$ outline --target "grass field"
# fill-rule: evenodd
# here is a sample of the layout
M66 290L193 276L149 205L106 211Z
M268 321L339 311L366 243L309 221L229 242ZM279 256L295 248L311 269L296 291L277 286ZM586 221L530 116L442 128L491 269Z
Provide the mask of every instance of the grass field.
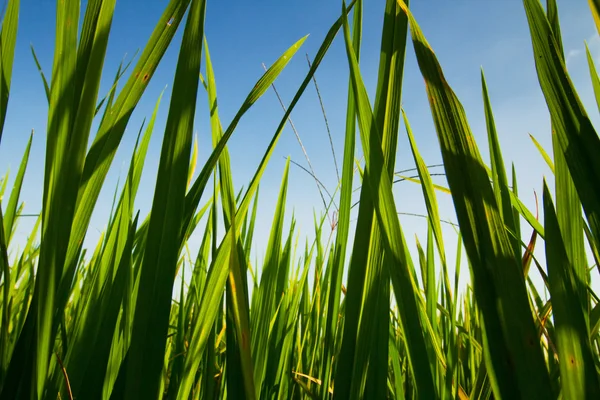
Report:
M340 2L340 17L333 22L292 101L287 106L251 181L234 188L227 144L247 111L264 95L303 46L306 36L290 46L260 77L227 127L220 122L216 82L204 29L207 0L170 0L135 64L121 65L110 92L99 92L116 0L88 0L84 11L77 0L57 0L56 40L50 81L41 73L49 103L42 208L25 245L12 246L23 205L21 193L30 155L31 137L10 189L7 173L0 182L0 312L0 399L404 399L600 399L600 300L589 282L600 270L600 140L567 72L556 1L523 0L538 79L551 118L551 149L537 149L554 174L552 189L544 181L539 210L528 210L519 196L516 170L505 165L490 98L483 72L480 83L488 137L487 149L477 147L464 110L406 0L386 0L376 92L373 101L368 97L359 66L363 1ZM339 183L313 227L317 238L303 247L298 239L295 219L287 226L290 159L285 163L264 259L259 266L251 260L261 179L288 120L334 40L344 41L350 77L344 99L347 117ZM107 227L95 247L83 248L95 206L132 114L169 45L179 51L150 213L142 215L134 207L160 100L138 137L123 186L116 192ZM425 87L443 161L446 186L434 184L402 106L405 54L414 51ZM399 134L408 138L418 177L408 179L421 187L429 231L416 256L409 251L392 188L397 177L395 158ZM0 130L6 118L21 2L8 0L0 33ZM207 160L199 161L193 135L198 94L208 97L213 149ZM437 194L455 205L459 241L455 259L447 257ZM588 51L590 79L600 110L600 79ZM600 0L589 0L589 8L600 34ZM192 233L203 237L197 253L191 254L187 243ZM469 285L459 291L460 265L468 266ZM351 231L350 208L358 208L355 231ZM535 248L544 250L544 263L533 256ZM180 43L171 43L178 29L184 32ZM358 175L361 185L356 193L352 184ZM532 284L533 275L541 276L541 285ZM483 162L482 153L489 154L489 166Z

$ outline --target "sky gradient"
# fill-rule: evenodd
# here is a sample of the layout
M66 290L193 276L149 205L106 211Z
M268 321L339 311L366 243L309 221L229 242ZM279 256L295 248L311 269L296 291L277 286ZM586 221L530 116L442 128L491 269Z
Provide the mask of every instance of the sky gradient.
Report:
M411 10L439 60L447 79L463 105L484 160L489 161L481 88L481 69L485 73L506 166L516 165L520 197L531 210L535 210L534 190L541 199L543 177L553 186L551 172L529 138L530 133L550 152L550 126L546 104L537 79L526 17L521 0L491 1L412 1ZM220 116L225 128L263 72L262 62L268 66L299 38L311 34L275 83L287 106L308 71L306 55L312 60L328 29L341 13L341 1L284 1L264 0L255 2L207 2L205 31L215 72ZM52 68L55 27L55 2L47 0L22 0L10 99L0 151L0 175L10 169L9 190L31 130L35 132L30 161L22 194L26 213L38 213L41 207L47 110L43 86L29 48L33 45L48 79ZM85 243L93 248L106 223L116 185L125 174L142 120L150 117L158 96L165 89L135 205L144 217L150 209L183 23L131 118L96 207ZM600 66L600 42L586 0L558 0L558 5L567 65L573 81L595 127L599 122L585 55L584 39ZM246 188L284 112L272 90L268 91L242 119L229 143L235 189ZM123 56L128 60L144 46L168 1L164 0L118 0L116 6L100 92L101 97L107 92ZM338 164L342 161L348 80L348 63L341 31L316 74L330 127ZM316 89L310 84L291 116L320 180L333 192L338 181ZM441 157L422 78L409 39L403 85L403 104L421 153L427 165L441 164ZM294 134L287 125L261 182L254 249L260 264L265 251L286 157L306 166L306 161ZM293 212L300 228L300 249L314 237L313 212L320 214L324 208L312 177L294 165L290 168L286 228ZM360 69L372 102L375 90L385 0L365 1ZM200 87L195 127L199 142L198 173L211 151L209 116L205 91ZM416 184L404 182L394 186L397 212L426 214L421 191ZM401 223L411 251L415 252L415 234L424 245L426 238L426 219L401 214ZM400 125L396 171L415 168L404 125ZM441 218L456 222L450 196L438 194ZM450 261L455 254L456 235L451 225L444 225L445 243ZM14 243L23 243L35 219L21 219ZM525 238L531 234L528 224L521 224ZM539 245L536 255L543 259L543 245ZM435 183L445 184L443 177L436 177ZM442 168L433 168L432 173L442 173ZM199 234L190 243L198 244Z

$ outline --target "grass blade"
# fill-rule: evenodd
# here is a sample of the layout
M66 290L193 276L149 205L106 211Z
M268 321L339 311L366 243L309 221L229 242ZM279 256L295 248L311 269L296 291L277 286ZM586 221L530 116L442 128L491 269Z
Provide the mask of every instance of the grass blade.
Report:
M17 210L25 173L28 164L32 141L33 136L33 132L32 132L29 139L17 174L6 209L6 212L4 218L4 229L7 248L9 245L12 237L15 220L17 216Z
M0 80L0 143L2 138L2 134L6 117L6 113L9 99L15 50L18 27L20 0L8 0L6 12L2 20L2 27L0 33Z
M507 234L486 172L470 131L462 106L444 78L440 65L412 15L402 1L398 0L401 6L408 16L415 50L420 70L425 80L431 110L440 144L446 172L464 242L471 264L477 302L482 311L486 352L486 365L492 379L495 395L508 398L525 397L551 397L549 378L539 343L535 341L536 335L520 261L516 259ZM511 309L512 313L502 313L501 309Z
M381 147L381 134L375 122L368 99L358 68L357 62L350 44L350 34L344 4L344 28L346 47L352 79L352 85L357 104L357 114L361 136L361 140L367 164L365 171L365 178L368 182L378 221L383 231L384 248L391 258L389 265L394 265L397 269L390 271L397 300L404 310L401 316L406 338L411 366L420 398L436 398L435 387L430 366L427 360L427 352L414 289L411 283L412 278L409 269L409 262L403 242L402 233L395 209L395 203L392 193L390 176L384 172L384 157Z
M206 4L205 0L194 0L191 4L183 36L173 87L173 93L166 125L155 191L148 230L148 237L140 273L140 283L133 320L131 342L128 357L125 398L158 398L171 305L171 298L176 271L178 257L181 246L178 241L173 239L179 236L182 221L191 151L193 126L198 86Z
M585 316L586 312L579 299L578 290L577 275L568 257L548 188L544 181L544 222L547 234L546 243L546 257L548 261L548 274L554 317L560 363L561 385L564 398L600 398L600 384L592 356Z
M574 87L569 77L561 54L560 47L556 40L549 22L538 0L524 0L524 5L530 29L533 50L539 82L547 103L558 144L563 153L572 178L596 242L600 244L600 187L595 183L600 182L600 160L597 156L600 152L600 141L577 95Z

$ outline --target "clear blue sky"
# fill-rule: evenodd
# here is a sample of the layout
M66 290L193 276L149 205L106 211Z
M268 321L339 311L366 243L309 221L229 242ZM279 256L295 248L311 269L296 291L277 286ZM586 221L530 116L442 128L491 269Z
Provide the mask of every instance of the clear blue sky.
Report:
M491 1L427 1L413 0L412 11L439 59L447 78L463 104L484 159L488 160L487 142L481 96L480 67L485 71L506 165L516 164L522 201L534 211L534 190L541 196L542 176L551 181L551 173L527 135L532 133L547 150L551 150L547 108L537 80L526 17L521 0ZM275 83L287 105L308 70L305 52L312 59L330 26L341 14L341 1L284 1L264 0L255 2L230 1L226 2L208 1L205 29L215 70L222 123L227 126L251 88L263 72L262 62L269 65L294 42L306 34L311 35ZM13 179L31 128L36 131L23 193L26 214L39 212L42 194L47 106L42 84L28 46L33 43L45 73L51 75L55 25L55 1L22 0L11 94L0 152L0 173L4 174L10 166ZM144 216L149 211L182 30L182 25L132 117L107 179L88 232L88 244L93 247L105 225L118 177L126 172L136 136L143 118L149 118L160 92L167 87L159 112L136 204ZM273 91L269 90L241 121L229 144L236 191L247 186L281 118L282 111ZM600 43L586 0L558 0L559 12L569 71L592 120L598 126L598 116L584 54L584 40L588 41L596 61L600 66ZM106 93L121 59L142 49L166 5L167 0L118 0L106 58L101 95ZM342 161L348 77L348 65L341 32L316 75L332 132L338 163ZM292 117L319 177L331 192L336 187L336 175L324 122L314 87L309 86ZM423 157L428 164L439 164L441 158L421 75L409 41L404 82L403 102ZM264 253L286 157L307 165L292 130L287 126L262 181L255 246L260 261ZM322 212L322 203L313 180L299 168L291 166L288 198L288 215L294 212L301 230L301 249L306 238L313 238L313 211ZM385 0L365 1L361 70L372 100L375 88ZM398 212L425 213L420 188L412 183L402 183L395 186ZM206 94L200 89L195 130L199 137L200 163L207 159L211 146ZM426 240L426 220L410 216L400 216L403 228L412 250L416 234L423 244ZM414 164L403 124L400 129L396 170L413 168ZM450 197L440 193L438 199L443 219L456 221ZM452 259L456 245L454 229L445 226L447 254ZM22 243L34 221L22 219L15 243ZM523 223L523 235L529 237L529 227ZM539 246L537 254L543 258L543 246Z

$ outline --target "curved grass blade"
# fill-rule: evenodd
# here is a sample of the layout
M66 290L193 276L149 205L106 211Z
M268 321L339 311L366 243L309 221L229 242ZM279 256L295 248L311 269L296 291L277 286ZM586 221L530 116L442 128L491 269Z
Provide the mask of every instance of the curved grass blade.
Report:
M31 43L30 47L34 61L39 72L43 83L46 96L48 103L50 102L50 88L48 84L47 80L40 64L34 49L33 45Z
M585 111L566 70L561 51L561 47L556 39L551 26L538 0L523 0L530 30L533 51L539 82L547 103L558 144L563 153L571 176L589 223L591 231L597 243L600 243L600 186L596 183L600 182L600 160L597 156L600 152L600 140L590 120Z
M484 340L486 352L486 365L496 396L504 398L529 397L554 397L550 390L550 382L530 311L529 302L520 262L516 259L501 217L487 174L471 133L462 106L445 79L437 59L414 18L402 0L397 0L408 16L418 64L425 81L431 110L438 135L446 172L464 242L469 258L475 286L475 295L483 316ZM501 310L512 310L508 314Z

